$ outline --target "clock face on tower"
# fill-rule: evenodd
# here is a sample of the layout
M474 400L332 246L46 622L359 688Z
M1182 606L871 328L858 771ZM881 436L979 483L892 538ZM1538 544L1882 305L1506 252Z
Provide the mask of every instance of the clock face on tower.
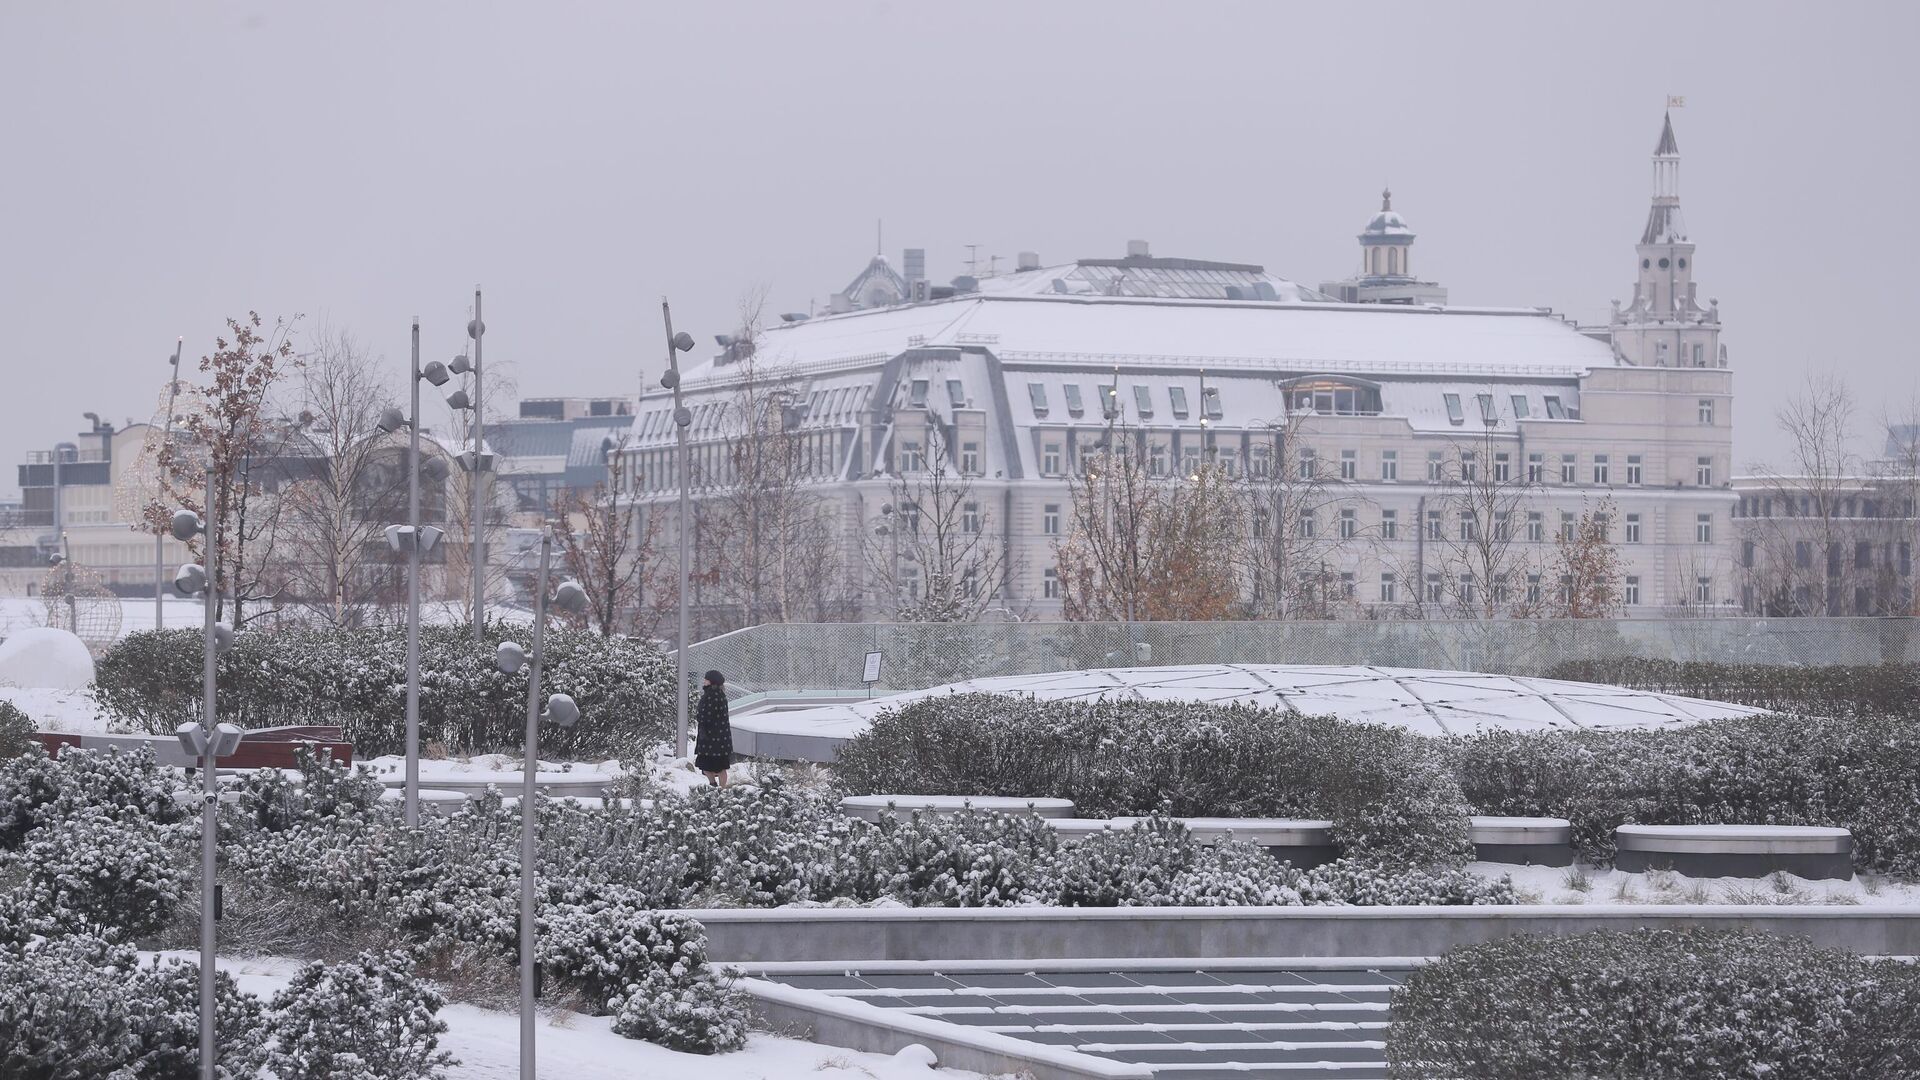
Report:
M1659 260L1659 267L1666 270L1669 266L1669 260L1664 257Z

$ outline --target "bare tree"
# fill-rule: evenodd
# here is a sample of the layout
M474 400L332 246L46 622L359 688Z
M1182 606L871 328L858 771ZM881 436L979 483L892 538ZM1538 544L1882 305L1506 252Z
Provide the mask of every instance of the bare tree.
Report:
M404 521L406 488L404 454L377 430L378 415L390 394L365 346L346 331L325 326L318 331L302 365L295 403L309 440L325 466L291 480L282 491L278 529L292 600L334 625L358 625L366 621L376 604L394 599L394 560L388 555L382 532L386 525Z
M816 482L821 479L805 433L801 431L797 380L756 350L762 298L756 295L745 300L734 348L738 358L731 397L723 403L720 418L726 441L715 465L693 478L707 492L696 503L694 520L703 586L710 587L734 626L803 620L824 621L837 616L844 597L843 539L838 515L820 494Z
M1432 561L1426 573L1438 573L1442 611L1461 617L1483 619L1540 615L1547 601L1538 584L1545 561L1525 530L1537 483L1512 460L1511 441L1498 438L1491 424L1480 439L1455 441L1453 457L1444 463L1440 491L1428 521L1417 523Z
M1248 466L1244 487L1249 527L1245 570L1251 585L1250 612L1258 618L1333 618L1335 602L1345 599L1335 590L1336 566L1345 565L1346 552L1369 542L1371 533L1363 534L1356 522L1362 503L1345 493L1347 485L1310 437L1311 414L1301 412L1271 426L1272 446L1256 445ZM1356 511L1352 520L1340 516L1343 510Z
M283 481L299 479L317 463L299 426L274 418L268 407L285 370L299 367L289 336L299 317L278 320L268 329L257 312L227 320L230 337L216 337L215 352L201 359L199 369L210 376L210 385L193 389L202 407L185 412L182 423L185 438L161 449L161 468L172 502L211 517L212 542L218 554L215 607L237 627L248 621L247 604L271 604L284 589L284 578L274 559L275 521L280 502L275 492ZM214 506L205 507L204 480L208 466L214 473ZM149 527L164 528L164 507L156 507ZM206 540L203 536L192 545L203 560Z
M584 589L589 599L588 622L605 637L623 631L652 636L664 611L659 601L661 577L671 584L672 576L661 572L652 559L658 528L658 519L624 503L621 497L631 490L630 475L636 460L625 452L627 439L622 435L606 453L608 477L590 490L572 490L563 497L560 516L566 525L555 532L565 567Z
M1742 558L1742 574L1761 599L1763 610L1773 614L1813 615L1838 613L1847 578L1847 565L1859 527L1853 504L1860 494L1862 463L1855 449L1855 404L1846 383L1835 375L1822 373L1807 376L1802 393L1776 413L1776 424L1786 440L1788 458L1784 469L1758 464L1753 470L1763 481L1762 504L1766 512L1745 521L1754 550L1751 559Z
M976 494L972 478L959 469L943 432L931 430L926 461L907 463L892 484L882 525L865 543L869 576L896 618L906 622L963 622L977 620L998 602L1009 573L1006 538L996 519Z
M1623 559L1610 533L1617 514L1612 497L1605 497L1595 506L1583 509L1571 531L1558 532L1551 569L1559 587L1549 613L1560 617L1592 619L1616 616L1620 609Z

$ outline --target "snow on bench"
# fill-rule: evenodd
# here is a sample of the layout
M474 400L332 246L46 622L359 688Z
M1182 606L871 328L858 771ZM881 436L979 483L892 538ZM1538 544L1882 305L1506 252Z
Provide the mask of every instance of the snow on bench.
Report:
M1470 820L1471 839L1479 861L1548 866L1567 866L1572 864L1574 853L1571 841L1571 823L1565 819L1545 817L1472 816Z
M549 797L602 797L617 781L612 775L602 772L576 770L572 771L543 771L535 774L535 786ZM483 794L490 788L497 788L502 795L517 795L524 779L519 771L502 770L467 774L440 775L420 782L435 789L459 792L470 796ZM382 783L392 788L404 787L405 779L400 776L381 776Z
M242 743L232 755L219 758L216 763L221 769L295 768L298 748L307 747L318 758L329 757L340 763L351 764L353 745L345 740L341 728L330 726L284 726L246 730ZM200 760L183 748L176 735L88 734L37 732L33 736L53 757L70 747L93 750L151 751L157 764L165 766L196 767Z
M1615 829L1616 868L1632 873L1661 868L1696 877L1764 877L1779 870L1812 879L1852 878L1850 831L1842 828L1774 825L1628 825Z
M1302 868L1311 868L1338 858L1339 853L1332 836L1332 823L1326 820L1302 819L1204 817L1177 817L1170 819L1183 825L1196 842L1204 845L1217 844L1229 838L1265 847L1273 854ZM1129 828L1142 818L1122 817L1112 820L1115 829Z

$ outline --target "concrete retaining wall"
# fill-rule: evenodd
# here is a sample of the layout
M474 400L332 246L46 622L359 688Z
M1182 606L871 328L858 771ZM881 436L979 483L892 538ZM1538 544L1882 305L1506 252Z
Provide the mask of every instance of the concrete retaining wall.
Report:
M710 958L728 963L827 960L962 960L1062 958L1438 956L1454 948L1522 933L1564 935L1599 929L1702 926L1752 929L1807 938L1817 944L1872 955L1920 955L1920 909L1856 906L1629 905L1602 907L1536 905L1504 907L825 909L712 909L687 912L706 926Z

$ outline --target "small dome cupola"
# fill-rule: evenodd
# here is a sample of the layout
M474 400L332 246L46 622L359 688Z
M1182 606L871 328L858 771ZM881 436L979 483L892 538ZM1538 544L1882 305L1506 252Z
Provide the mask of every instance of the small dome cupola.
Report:
M1361 275L1363 279L1411 279L1410 251L1415 235L1402 216L1391 208L1391 192L1389 188L1382 191L1382 205L1380 211L1373 216L1359 237L1363 257Z

